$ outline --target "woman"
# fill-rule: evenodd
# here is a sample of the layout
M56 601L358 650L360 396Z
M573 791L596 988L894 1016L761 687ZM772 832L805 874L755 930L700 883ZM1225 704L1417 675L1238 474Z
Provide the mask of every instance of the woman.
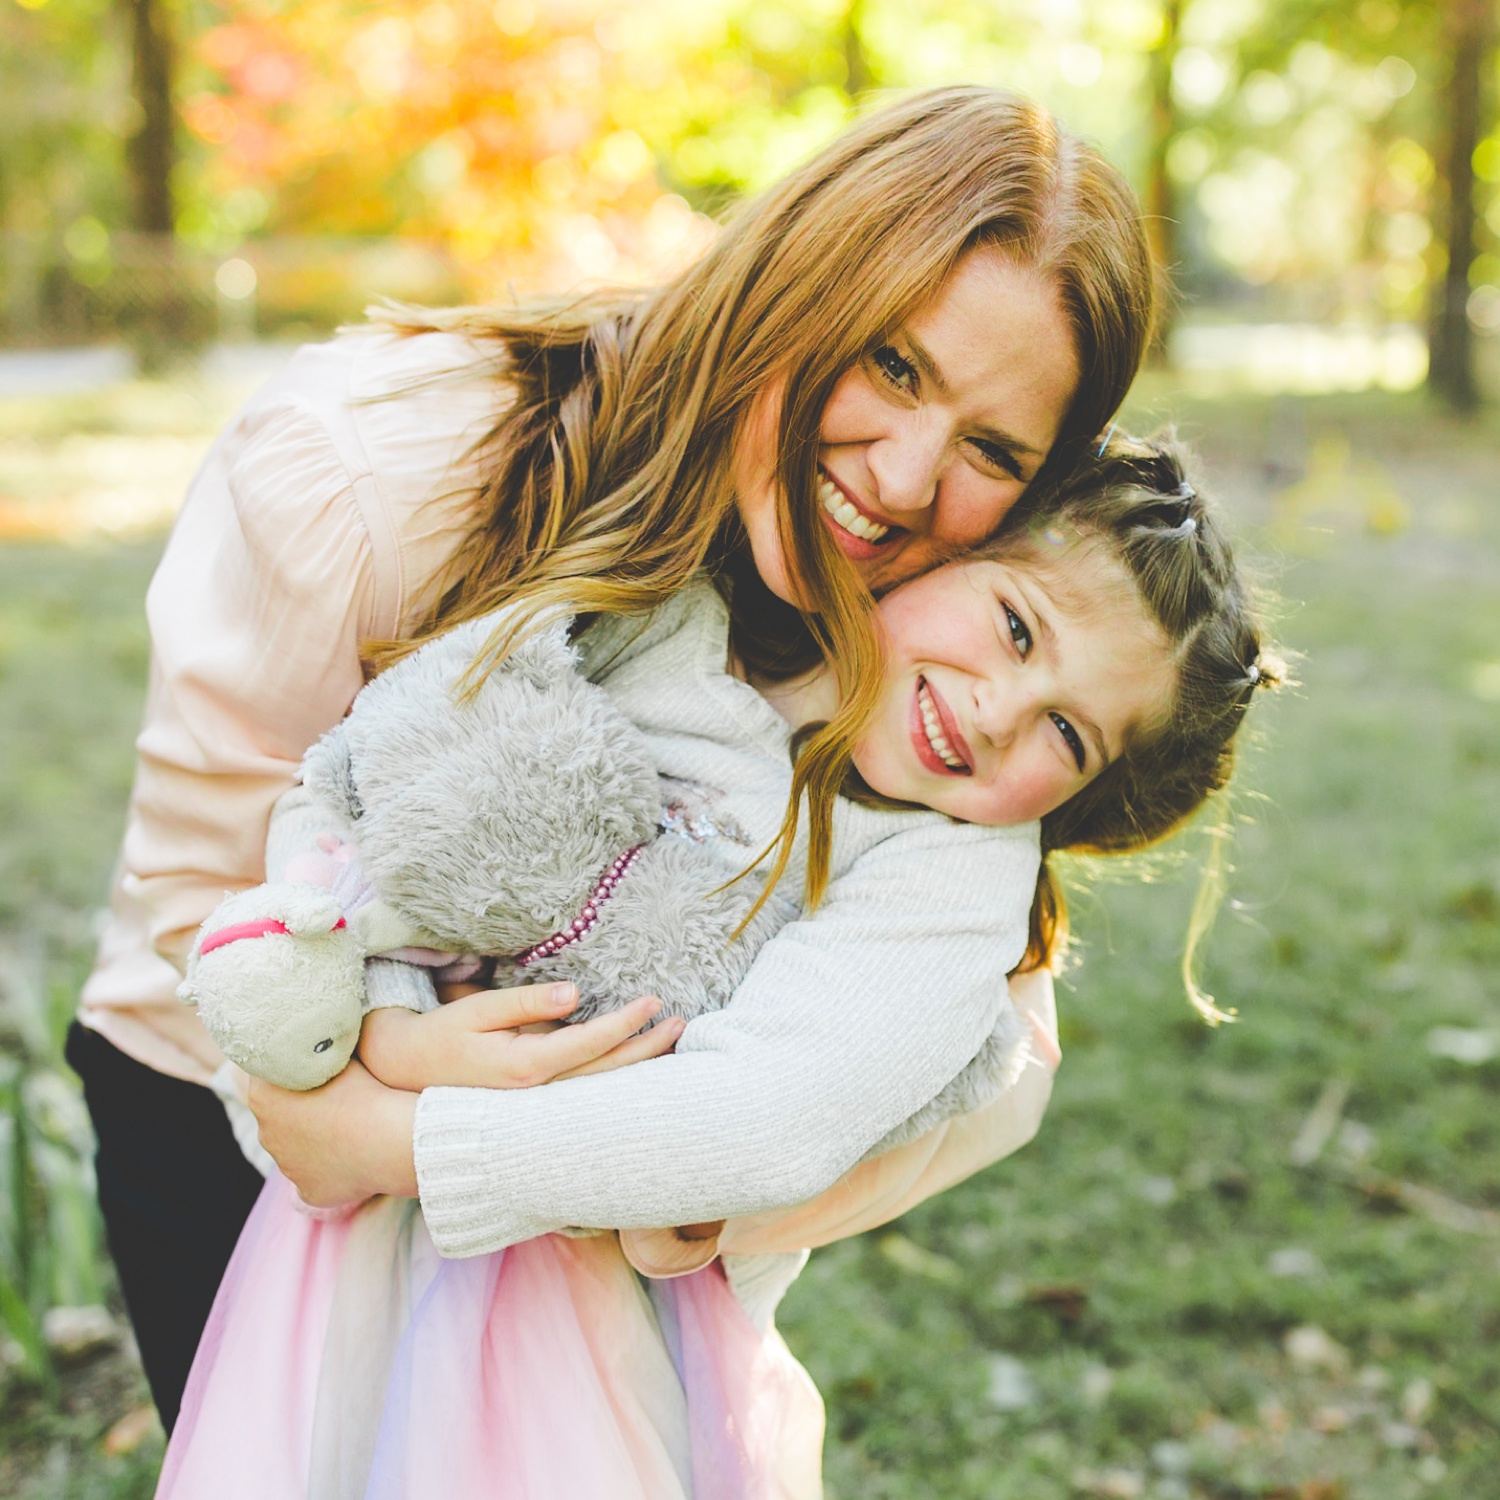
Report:
M451 315L412 339L350 338L304 354L221 438L195 482L148 600L157 655L112 920L71 1046L99 1132L100 1201L155 1395L169 1423L213 1290L260 1181L241 1160L206 1083L219 1058L171 994L192 932L225 889L261 878L266 820L305 747L344 712L362 680L361 641L414 642L500 604L628 614L653 608L706 568L736 578L734 654L752 677L819 649L838 665L844 707L801 753L781 851L787 856L805 793L810 904L826 885L830 809L876 685L869 593L985 537L1046 463L1064 463L1103 428L1129 386L1149 333L1152 277L1137 207L1117 173L1033 104L988 90L954 89L919 95L868 118L742 213L703 261L661 291L558 311ZM316 1096L257 1095L263 1140L310 1202L416 1189L411 1100L354 1069ZM794 1248L867 1226L1020 1144L1041 1105L962 1123L893 1162L873 1161L823 1201L728 1229L722 1246ZM529 996L488 995L459 1003L441 1021L495 1057L495 1086L540 1081L594 1058L628 1062L642 1050L605 1026L536 1039L510 1033L537 1012Z

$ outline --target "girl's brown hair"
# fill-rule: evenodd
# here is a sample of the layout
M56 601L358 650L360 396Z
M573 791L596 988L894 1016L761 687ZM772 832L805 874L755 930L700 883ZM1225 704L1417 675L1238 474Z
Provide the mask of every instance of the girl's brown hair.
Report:
M1048 856L1056 850L1109 854L1140 850L1165 838L1231 780L1237 731L1256 689L1278 685L1284 668L1265 645L1251 589L1235 564L1232 547L1214 511L1187 480L1179 451L1169 442L1120 438L1059 484L1031 490L1010 516L1001 536L985 550L992 555L1022 556L1044 570L1073 544L1101 546L1120 561L1148 614L1163 634L1175 669L1175 690L1168 712L1130 740L1120 755L1077 795L1042 819L1042 860L1024 969L1045 966L1059 953L1066 939L1066 905ZM1212 898L1197 902L1183 968L1190 996L1208 1018L1224 1019L1192 979L1196 942L1212 917ZM1206 892L1211 896L1218 869L1211 865Z
M848 771L850 750L878 695L880 660L868 591L826 532L815 499L820 416L838 378L935 294L967 250L994 245L1055 286L1073 335L1080 377L1047 469L1063 468L1108 421L1133 379L1151 331L1153 276L1139 208L1119 172L1032 101L996 90L964 87L918 93L860 120L806 165L740 209L708 254L671 284L649 292L600 296L557 305L387 314L407 332L447 329L492 342L510 401L487 441L488 469L469 528L412 640L388 645L384 661L465 620L511 605L507 628L491 642L491 662L545 614L640 613L655 607L704 567L725 571L747 551L730 478L733 449L752 401L774 381L784 382L775 477L784 495L779 528L797 596L808 603L799 625L837 670L843 707L799 755L772 879L784 868L805 796L810 830L806 900L815 906L826 882L833 801ZM733 589L730 608L741 615L754 589Z

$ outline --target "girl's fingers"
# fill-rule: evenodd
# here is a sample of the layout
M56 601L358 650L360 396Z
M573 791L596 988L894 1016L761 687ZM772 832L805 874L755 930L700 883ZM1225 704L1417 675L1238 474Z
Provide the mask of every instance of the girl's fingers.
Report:
M513 1030L533 1023L560 1020L577 1007L577 987L566 982L480 991L455 1000L443 1009L453 1023L475 1031Z
M576 1077L609 1071L637 1062L663 1055L673 1048L685 1029L686 1023L679 1017L669 1017L647 1030L629 1038L593 1061L558 1075L557 1078Z
M531 1082L546 1082L600 1060L627 1041L659 1013L662 1003L655 997L642 997L619 1010L599 1016L587 1022L562 1028L546 1036L527 1039L528 1053L527 1075Z

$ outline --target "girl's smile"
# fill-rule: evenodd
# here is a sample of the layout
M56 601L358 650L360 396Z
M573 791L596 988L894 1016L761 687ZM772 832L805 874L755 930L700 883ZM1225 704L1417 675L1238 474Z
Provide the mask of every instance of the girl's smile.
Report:
M912 741L919 759L934 775L973 775L974 759L967 742L957 728L952 711L940 695L922 676L918 676L911 700L910 728Z
M1172 704L1177 677L1168 647L1121 564L1083 537L1053 555L1033 558L1023 544L1013 560L970 559L939 568L890 592L876 612L886 654L885 681L880 703L853 756L865 783L885 797L928 807L960 820L997 827L1040 819L1076 794L1126 748L1133 734L1159 721Z

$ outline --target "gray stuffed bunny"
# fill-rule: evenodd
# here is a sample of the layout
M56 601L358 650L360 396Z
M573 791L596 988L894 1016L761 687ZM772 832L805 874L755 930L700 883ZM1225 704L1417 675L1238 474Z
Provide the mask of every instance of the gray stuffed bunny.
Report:
M291 1088L314 1088L344 1068L357 1044L364 1002L363 960L366 955L416 949L509 957L528 980L572 980L581 995L573 1020L584 1020L647 993L661 997L664 1013L689 1019L727 1003L763 941L798 912L796 902L778 888L746 924L764 882L758 869L729 884L696 842L663 829L663 787L645 738L603 690L584 679L563 626L548 627L523 642L468 695L463 685L496 625L493 616L455 628L377 677L358 695L347 718L306 754L304 786L337 826L352 827L357 874L319 884L279 883L232 895L203 925L180 990L227 1056L252 1073ZM1024 1027L1008 1005L996 1032L967 1070L880 1148L914 1136L940 1119L984 1103L1014 1078L1025 1061Z

